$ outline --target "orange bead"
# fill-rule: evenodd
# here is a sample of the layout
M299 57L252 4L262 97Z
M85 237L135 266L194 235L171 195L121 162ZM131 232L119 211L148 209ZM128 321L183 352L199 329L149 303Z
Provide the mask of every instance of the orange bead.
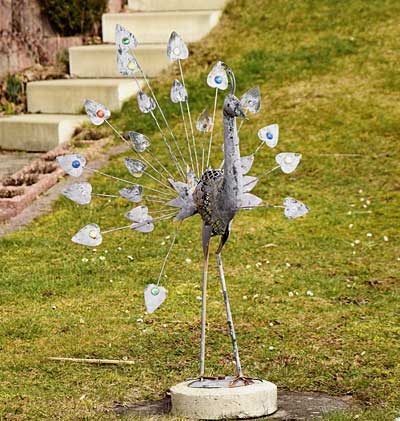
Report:
M105 112L104 111L100 109L100 111L99 109L96 113L97 117L102 118L105 116Z

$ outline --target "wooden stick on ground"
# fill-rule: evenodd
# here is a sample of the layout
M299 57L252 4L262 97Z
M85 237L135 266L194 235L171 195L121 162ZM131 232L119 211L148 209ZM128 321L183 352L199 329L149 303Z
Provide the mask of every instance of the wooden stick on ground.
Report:
M79 363L100 364L126 364L130 365L134 364L134 361L124 360L99 359L92 359L76 358L52 357L48 357L49 360L58 361L79 362Z

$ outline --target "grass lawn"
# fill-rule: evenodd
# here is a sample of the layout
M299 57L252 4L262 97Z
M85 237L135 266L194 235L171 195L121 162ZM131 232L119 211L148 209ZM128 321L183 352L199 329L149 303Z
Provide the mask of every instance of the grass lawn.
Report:
M393 420L400 407L399 323L400 265L400 186L399 153L400 121L399 26L400 6L399 0L238 0L224 13L220 25L203 41L191 46L192 58L183 64L193 113L196 118L204 107L212 109L214 91L204 83L208 71L217 59L225 60L235 71L239 95L258 83L262 93L262 111L245 123L240 133L242 154L250 154L258 144L257 129L267 124L280 123L280 142L275 150L261 149L250 175L258 175L273 167L276 152L291 151L303 153L303 160L293 175L274 173L257 186L253 193L277 205L287 194L307 203L313 210L305 219L286 220L279 209L262 209L240 213L235 220L233 233L224 251L225 270L237 327L239 345L246 373L273 381L282 390L326 392L333 395L351 394L360 404L359 410L324 418L328 420ZM172 222L162 222L151 235L123 231L107 236L96 251L70 243L70 237L88 222L96 222L104 229L127 224L122 215L132 207L128 202L97 199L83 208L61 197L51 214L41 217L25 229L0 239L0 419L114 419L107 411L115 401L134 401L161 397L170 385L197 374L202 260L199 216L185 221L162 282L169 292L166 302L154 315L144 315L143 288L155 279L169 244L165 237L173 233ZM209 374L233 373L234 368L216 266L212 258L209 279L207 369ZM111 120L118 128L143 131L161 146L161 140L149 116L140 115L134 98ZM136 363L128 366L94 366L48 362L47 356L128 359ZM178 107L168 103L171 74L164 74L156 90L175 132L182 133ZM96 191L115 192L121 185L96 176L91 179ZM127 177L119 156L113 159L106 171ZM214 154L221 155L222 127L218 110ZM220 163L220 156L213 159L214 166Z

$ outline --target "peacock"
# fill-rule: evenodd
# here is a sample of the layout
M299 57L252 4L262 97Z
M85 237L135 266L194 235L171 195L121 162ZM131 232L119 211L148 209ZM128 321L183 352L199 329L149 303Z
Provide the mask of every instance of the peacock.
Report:
M133 77L138 87L137 101L140 112L150 115L162 139L161 146L167 149L170 159L166 162L156 156L154 145L144 133L130 131L125 135L111 124L111 111L104 105L91 99L84 100L85 110L91 122L97 126L106 124L120 140L127 144L134 155L123 160L127 171L135 179L144 180L140 183L118 177L88 167L85 157L79 154L62 155L57 158L59 164L71 177L79 177L85 170L125 183L125 187L116 194L95 193L89 182L80 182L70 185L61 193L80 205L90 204L93 196L122 198L133 203L133 208L124 215L129 222L124 226L103 230L94 222L80 229L72 238L73 243L95 247L101 244L106 234L125 229L145 234L152 232L158 222L168 220L176 222L176 228L159 273L157 281L146 286L144 296L146 311L151 314L166 300L167 292L161 281L169 257L184 220L199 213L202 223L203 266L200 347L200 370L197 384L214 378L205 375L205 353L207 278L211 237L216 236L220 238L216 256L236 368L236 376L230 378L229 386L246 386L254 381L243 374L221 256L222 250L230 235L233 220L239 211L263 207L282 208L285 216L290 219L301 217L309 213L309 208L303 203L291 197L286 197L281 205L269 205L251 192L261 179L274 171L279 170L286 174L292 173L301 161L301 154L290 152L279 153L275 156L276 166L267 172L258 176L247 175L251 169L256 155L264 145L272 149L277 145L279 137L279 124L268 124L258 130L259 145L251 155L241 157L240 151L239 132L248 115L261 112L261 94L258 86L251 88L240 97L236 97L236 82L233 70L220 60L212 68L207 77L207 85L215 90L213 110L211 114L206 108L194 123L191 115L189 97L186 87L181 61L189 58L189 51L183 39L176 32L172 32L167 44L167 57L178 65L180 78L173 81L170 92L170 100L179 106L184 129L184 138L175 136L155 95L149 80L135 54L138 41L133 33L120 25L116 25L115 36L118 68L121 75ZM223 145L224 160L218 166L212 167L213 133L217 104L218 94L227 90L222 109L224 134ZM198 133L202 140L198 141Z

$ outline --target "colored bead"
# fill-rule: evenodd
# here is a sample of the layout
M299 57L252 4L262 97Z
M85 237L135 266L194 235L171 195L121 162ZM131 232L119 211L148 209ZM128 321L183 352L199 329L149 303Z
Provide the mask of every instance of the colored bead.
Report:
M96 239L97 237L97 231L95 230L90 230L89 233L89 237L93 239Z
M123 38L122 39L122 43L125 45L129 45L130 41L129 37L125 37Z
M266 135L269 140L272 140L273 138L273 134L269 132L267 132L267 135Z
M216 76L214 79L214 80L217 84L221 84L223 80L224 79L220 76Z
M101 109L100 109L96 112L96 116L100 118L103 118L105 116L105 112Z
M72 167L75 168L79 168L81 164L79 160L74 160L72 163Z
M151 293L153 296L157 296L159 293L160 292L158 288L156 287L155 287L151 289Z
M134 62L129 62L127 66L129 70L135 70L136 68L136 66Z

